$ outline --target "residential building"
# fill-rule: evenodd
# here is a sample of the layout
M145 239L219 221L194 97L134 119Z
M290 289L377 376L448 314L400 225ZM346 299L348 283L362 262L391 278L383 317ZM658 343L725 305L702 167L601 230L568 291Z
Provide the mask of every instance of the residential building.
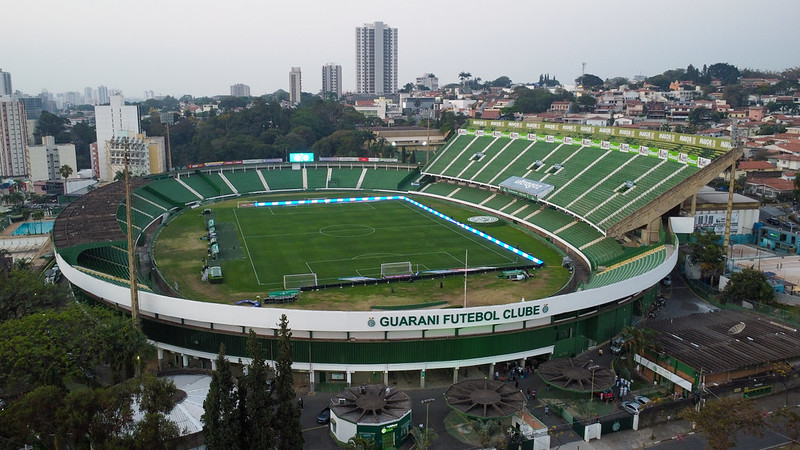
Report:
M97 89L97 104L102 105L108 105L110 101L109 94L108 90L106 86L99 86Z
M27 177L30 173L30 158L27 143L28 125L24 105L15 96L5 95L0 95L0 177Z
M109 143L114 137L135 136L141 134L141 126L138 107L124 104L124 99L122 95L114 95L110 97L110 104L95 106L96 133L98 146L97 157L97 167L93 166L94 171L99 181L112 181L115 175L110 162Z
M426 87L430 90L435 91L439 89L439 82L438 77L431 73L424 73L421 77L417 77L415 81L415 86L421 85Z
M29 150L31 165L31 172L29 176L32 181L61 180L61 176L58 170L64 165L68 165L72 168L74 176L77 176L76 149L74 144L56 144L54 136L42 136L42 145L30 146Z
M7 72L3 72L0 68L0 96L5 95L12 95L13 93L11 79L11 74Z
M292 67L289 76L289 101L294 104L298 104L301 99L302 86L301 77L301 67Z
M342 98L342 90L341 65L329 63L322 66L322 90L323 94L331 93L334 94L336 99Z
M356 93L374 94L379 95L397 93L398 79L398 34L396 28L392 28L382 22L375 22L356 28Z
M236 97L251 97L250 90L250 86L243 84L235 84L230 86L230 95Z
M94 104L94 100L93 89L90 87L85 87L84 92L84 99L83 103L92 105Z

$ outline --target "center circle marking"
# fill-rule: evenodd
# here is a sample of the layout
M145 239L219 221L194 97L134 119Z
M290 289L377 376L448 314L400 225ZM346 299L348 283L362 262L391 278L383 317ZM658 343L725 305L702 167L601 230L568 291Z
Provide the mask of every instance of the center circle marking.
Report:
M361 237L373 234L376 230L373 228L368 226L357 224L338 224L321 228L319 232L324 235L334 237Z

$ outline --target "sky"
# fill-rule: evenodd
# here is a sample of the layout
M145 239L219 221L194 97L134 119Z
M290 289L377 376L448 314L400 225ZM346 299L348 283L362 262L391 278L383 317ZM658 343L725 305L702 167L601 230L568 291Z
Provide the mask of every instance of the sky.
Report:
M0 26L0 70L11 73L13 90L33 95L45 90L56 93L100 86L121 90L127 99L143 98L145 90L174 97L228 95L232 84L246 83L254 96L288 88L289 72L294 65L302 68L302 91L316 94L321 88L321 67L330 62L342 65L343 91L355 90L355 27L379 20L398 30L399 88L425 73L435 73L442 85L458 81L460 71L489 81L506 75L514 82L535 82L545 72L566 84L572 84L582 69L601 78L651 76L670 69L724 62L743 68L779 71L800 65L800 30L795 23L800 15L800 0L762 0L756 3L743 0L562 0L558 1L414 0L293 0L289 1L125 0L1 0L15 4Z

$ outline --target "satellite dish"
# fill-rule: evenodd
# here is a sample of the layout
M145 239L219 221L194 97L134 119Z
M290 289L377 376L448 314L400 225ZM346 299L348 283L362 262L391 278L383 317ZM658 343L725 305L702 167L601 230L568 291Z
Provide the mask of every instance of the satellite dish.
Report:
M731 335L735 335L743 331L746 325L744 322L739 322L739 323L733 326L728 330L728 334Z

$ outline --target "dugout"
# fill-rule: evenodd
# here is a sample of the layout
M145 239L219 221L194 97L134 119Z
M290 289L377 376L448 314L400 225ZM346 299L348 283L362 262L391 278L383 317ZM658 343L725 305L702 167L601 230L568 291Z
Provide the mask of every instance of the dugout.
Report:
M221 266L213 266L208 268L208 279L210 283L214 284L218 284L223 282L223 274Z

